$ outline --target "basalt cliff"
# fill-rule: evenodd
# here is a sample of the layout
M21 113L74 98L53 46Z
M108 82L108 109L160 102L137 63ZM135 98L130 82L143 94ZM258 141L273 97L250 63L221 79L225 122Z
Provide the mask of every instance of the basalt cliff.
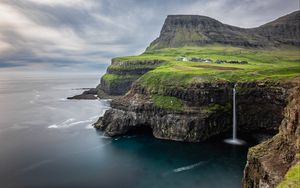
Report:
M164 24L159 37L150 44L145 53L139 56L114 58L111 63L97 88L86 92L90 96L97 95L101 98L107 98L114 97L111 103L111 108L93 125L108 136L116 136L135 133L146 132L152 134L155 138L189 142L199 142L228 131L232 124L232 88L236 83L237 117L238 131L249 133L255 132L272 133L275 137L254 147L249 150L247 165L245 169L243 183L243 187L275 187L281 182L281 186L285 186L284 182L291 184L290 179L284 177L290 169L298 168L300 142L299 107L299 75L300 17L300 10L256 28L245 29L224 24L209 17L188 15L176 15L168 16ZM198 59L209 58L209 62L190 62L196 55ZM247 62L246 64L228 65L225 60L232 62ZM84 98L85 94L76 97ZM287 56L284 52L289 52Z
M232 115L231 110L232 108L231 103L233 83L220 82L218 83L203 83L192 86L188 88L172 88L167 91L169 97L174 97L174 104L176 99L184 100L182 110L170 109L166 109L155 105L151 97L151 93L147 92L145 88L137 84L133 85L129 93L124 96L114 100L111 103L112 109L108 110L99 120L94 126L105 132L106 135L113 136L128 134L132 132L149 131L157 138L167 139L181 141L198 142L227 131L231 128ZM287 102L288 90L295 85L289 83L253 82L249 83L240 83L237 87L237 100L239 101L237 119L240 131L260 131L273 132L277 130L283 117L282 112Z

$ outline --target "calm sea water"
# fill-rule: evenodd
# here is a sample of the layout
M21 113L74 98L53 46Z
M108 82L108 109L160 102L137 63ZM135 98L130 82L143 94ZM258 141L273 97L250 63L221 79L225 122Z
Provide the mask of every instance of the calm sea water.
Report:
M87 101L66 100L66 97L83 92L75 88L93 87L98 85L100 74L0 74L0 186L4 188L34 188L38 187L61 188L93 187L104 188L198 188L230 188L241 187L241 182L248 146L235 146L224 144L223 138L216 138L207 142L194 144L159 140L155 139L149 135L135 136L126 136L115 138L107 138L101 133L92 128L91 124L109 108L109 100Z

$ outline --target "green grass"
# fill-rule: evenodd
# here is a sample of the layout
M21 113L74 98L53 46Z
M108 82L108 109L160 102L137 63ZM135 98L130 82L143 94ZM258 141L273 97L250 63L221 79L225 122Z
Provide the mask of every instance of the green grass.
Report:
M126 78L130 77L134 77L131 75L124 75L110 74L105 74L102 78L106 80L107 81L112 81Z
M153 93L164 95L165 88L176 87L187 87L192 84L202 82L226 81L235 82L244 82L262 80L285 80L300 76L300 49L295 47L290 47L267 49L241 48L221 45L209 45L201 47L166 48L164 49L147 51L138 56L130 56L115 58L114 60L125 62L134 62L123 67L119 65L112 65L110 69L120 70L125 69L153 68L155 69L145 74L139 78L138 83L146 88ZM249 64L220 64L212 63L190 62L177 61L176 56L209 58L215 62L217 60L228 60L247 61ZM144 65L135 65L135 62L141 60L159 60L164 61L164 63L155 67ZM210 64L210 68L206 66Z
M212 103L208 105L206 109L207 111L211 113L211 112L222 111L231 111L232 106L231 103L227 103L226 105L221 105L216 103Z
M167 60L167 57L166 59L163 57L159 55L156 56L155 54L148 55L147 56L145 52L144 54L137 56L125 56L113 58L113 62L114 61L126 62L134 64L138 61L151 60Z
M136 79L141 75L123 75L111 74L107 74L107 73L101 78L104 79L106 82L111 83L118 83L118 82L122 83L125 80Z
M279 188L300 188L300 162L298 162L298 163L290 168L285 176L283 181L276 187Z
M158 95L152 95L151 98L152 102L153 100L154 105L160 108L173 110L176 111L183 111L183 102L179 99L175 97L166 96Z
M220 81L241 82L264 80L284 80L299 76L300 74L300 59L299 48L271 49L252 49L223 46L207 46L205 47L195 47L173 48L150 51L148 51L137 57L150 58L153 56L157 59L160 57L164 59L167 63L144 75L139 79L139 83L148 88L149 90L158 92L169 86L186 87L193 83L202 82ZM214 61L219 59L224 60L229 60L248 61L249 63L244 65L238 64L225 64L190 62L177 61L174 59L178 56L210 58ZM207 68L201 67L202 66L211 65L213 66ZM223 66L227 68L227 70L222 70Z
M132 64L131 66L131 64L126 66L118 65L110 65L108 68L108 69L116 71L127 70L142 69L154 69L154 68L158 66L156 65L136 65Z

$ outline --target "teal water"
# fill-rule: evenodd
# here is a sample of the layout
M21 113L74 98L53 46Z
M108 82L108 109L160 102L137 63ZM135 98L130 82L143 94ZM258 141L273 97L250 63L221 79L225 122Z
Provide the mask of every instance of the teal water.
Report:
M135 135L113 138L109 138L92 128L91 124L109 108L109 101L105 100L87 101L75 101L65 100L66 97L83 92L73 88L94 87L99 81L99 74L33 74L0 74L0 186L7 188L38 188L43 187L55 188L76 187L121 188L192 188L196 187L213 188L230 188L241 187L242 177L249 145L239 146L224 144L223 139L231 135L226 135L201 143L186 143L154 139L151 135ZM240 134L242 139L248 140Z

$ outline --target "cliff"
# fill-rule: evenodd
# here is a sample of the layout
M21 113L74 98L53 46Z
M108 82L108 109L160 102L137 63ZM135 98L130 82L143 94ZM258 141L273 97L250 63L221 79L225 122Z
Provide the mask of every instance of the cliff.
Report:
M83 92L82 94L76 95L72 97L68 97L68 99L84 99L91 100L99 98L109 98L111 99L126 94L129 90L133 82L140 78L144 74L154 69L158 66L163 64L165 60L149 59L130 59L130 60L122 58L115 58L111 60L111 65L109 66L105 75L101 77L100 84L96 87Z
M255 32L271 41L276 45L285 44L290 44L298 46L300 46L300 11L296 11L294 12L289 14L281 17L269 23L263 25L253 30L255 31Z
M228 44L236 46L253 47L263 47L278 46L284 44L300 46L300 10L287 15L279 18L271 22L255 28L246 29L224 24L214 19L205 16L191 15L169 15L166 19L161 31L160 36L151 43L147 50L151 50L165 48L170 48L187 46L197 46L207 44L212 44L216 43L223 44Z
M244 174L243 187L251 188L255 187L266 188L271 188L277 186L284 178L285 174L289 171L294 171L293 179L286 179L281 183L280 187L296 187L300 185L300 170L299 166L300 156L300 95L300 86L292 89L288 98L288 104L284 111L284 118L281 124L279 133L271 139L254 147L249 150L247 163Z
M140 59L134 60L128 60L120 58L115 58L114 60L113 58L111 65L108 67L107 72L101 79L101 81L97 89L109 95L124 95L130 88L133 82L138 79L142 75L150 71L155 69L159 65L163 64L163 60L158 60L154 59L146 60Z
M146 131L152 134L157 138L181 141L196 142L202 141L231 129L232 119L231 113L232 109L231 103L233 83L227 82L222 82L218 83L201 83L188 88L172 89L165 91L167 95L161 95L152 93L136 83L132 88L129 93L122 97L112 101L112 108L105 113L94 126L102 131L109 136L116 136L135 132ZM253 83L239 83L237 90L237 102L239 131L249 132L250 131L256 131L273 132L278 130L278 126L283 118L281 114L286 104L287 90L292 86L286 83L251 82Z

